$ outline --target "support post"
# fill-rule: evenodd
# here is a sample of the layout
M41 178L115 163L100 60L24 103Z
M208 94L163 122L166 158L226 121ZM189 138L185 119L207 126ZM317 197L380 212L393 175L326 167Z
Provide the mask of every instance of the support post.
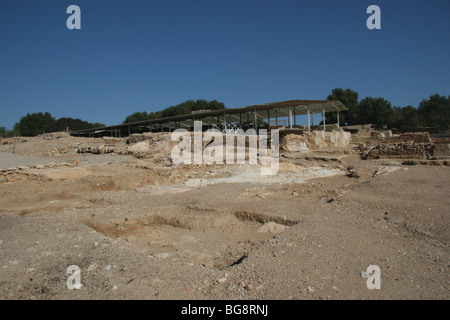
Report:
M311 121L309 108L307 111L308 125L308 132L310 132L311 123L310 123Z
M325 111L323 108L323 131L326 131L326 126L325 115Z
M278 128L278 110L279 109L275 108L275 118L276 128Z
M293 109L294 117L294 126L296 126L296 109L295 105Z
M290 108L289 113L289 128L292 129L292 111Z

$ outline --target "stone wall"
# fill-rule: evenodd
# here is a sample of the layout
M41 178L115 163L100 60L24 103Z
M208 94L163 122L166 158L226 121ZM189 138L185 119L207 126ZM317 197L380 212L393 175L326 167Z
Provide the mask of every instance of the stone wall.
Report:
M330 132L323 131L305 132L293 133L281 136L280 144L280 148L285 151L293 152L297 152L304 151L310 149L322 148L331 146L338 147L342 147L349 146L351 141L351 133L342 131L334 130Z
M428 132L413 132L411 133L404 133L399 136L399 138L384 141L377 144L368 150L363 154L363 158L379 159L383 158L414 159L429 160L447 159L450 155L450 144L445 139L447 138L439 139L432 139Z
M372 148L367 151L363 156L363 158L377 159L384 158L416 159L432 159L433 157L434 145L431 143L416 143L409 141L408 142L392 143L385 143L378 144Z
M433 156L438 159L442 159L449 158L450 156L450 144L447 144L443 143L441 144L435 144L434 147L433 152Z
M280 145L280 149L285 151L292 152L297 152L304 151L309 149L311 145L311 136L308 132L303 134L289 134L282 136L281 135Z
M349 146L351 141L351 133L343 131L338 131L334 130L330 132L322 131L313 131L314 137L314 143L316 147L320 148L332 146L337 147L342 147Z
M410 141L416 143L431 143L432 141L428 132L413 132L409 133L404 133L400 135L400 140L406 142Z
M163 133L159 132L155 133L149 132L145 132L147 133L137 134L131 134L127 140L127 144L131 145L138 142L145 141L155 142L159 140L166 139L170 139L170 133Z

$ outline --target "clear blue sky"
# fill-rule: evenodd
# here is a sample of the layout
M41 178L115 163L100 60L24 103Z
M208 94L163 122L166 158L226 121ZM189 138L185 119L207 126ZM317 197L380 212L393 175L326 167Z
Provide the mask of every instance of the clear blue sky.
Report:
M217 99L230 108L293 99L325 99L333 88L349 88L358 92L360 100L366 96L386 98L395 106L418 105L421 100L435 93L450 96L450 0L415 1L343 0L290 1L260 0L163 0L159 1L129 0L76 0L40 1L1 0L0 5L0 125L11 129L26 113L49 112L56 118L71 117L109 125L121 123L127 115L137 111L156 111L189 99ZM366 29L366 8L374 3L381 8L381 30ZM66 9L73 3L81 8L81 30L68 30Z

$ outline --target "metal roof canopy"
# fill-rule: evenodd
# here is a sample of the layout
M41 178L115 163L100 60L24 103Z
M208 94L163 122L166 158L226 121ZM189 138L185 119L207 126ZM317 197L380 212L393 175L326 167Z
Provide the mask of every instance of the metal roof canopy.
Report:
M338 112L349 110L343 103L337 100L290 100L288 101L277 102L234 108L208 111L162 118L154 119L99 128L80 130L73 133L80 134L98 132L98 130L110 130L137 127L159 125L158 128L162 126L165 128L176 128L177 122L180 128L190 128L194 121L200 120L206 125L211 125L225 122L228 123L236 123L242 121L253 121L256 113L257 118L262 120L287 117L291 116L294 117L300 115L319 113Z

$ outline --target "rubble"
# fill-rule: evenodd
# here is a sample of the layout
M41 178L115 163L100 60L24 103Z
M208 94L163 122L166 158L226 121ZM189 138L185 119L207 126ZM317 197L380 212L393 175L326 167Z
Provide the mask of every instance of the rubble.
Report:
M301 134L290 134L284 135L281 139L280 144L280 148L284 151L294 152L299 151L304 151L309 150L311 143L312 135L307 132L305 132Z
M281 137L280 144L281 150L291 152L297 152L306 151L310 149L314 149L330 147L342 147L349 146L351 142L351 133L343 131L341 128L340 130L324 131L319 131L307 132L307 131L296 133L290 133Z
M422 143L432 143L432 141L428 132L411 132L409 133L404 133L400 135L400 140L405 142Z
M99 146L94 146L80 147L76 149L76 152L80 154L86 153L97 154L106 154L113 153L116 151L116 147L115 146L97 145Z
M286 226L279 224L276 223L271 221L271 222L266 223L259 228L258 231L260 233L270 233L275 234L283 232L286 228Z
M127 152L134 154L145 153L149 151L150 147L150 143L148 140L144 140L132 144L127 148Z
M324 131L314 131L315 136L314 139L315 147L322 148L331 146L340 147L349 146L351 141L351 133L343 131L334 130L330 132Z
M69 133L65 132L54 132L50 133L45 133L37 136L44 140L52 140L57 139L66 138L70 137Z
M152 143L162 139L167 138L170 140L170 133L159 133L145 132L147 133L137 134L131 134L126 141L126 143L130 145L143 141L149 141Z
M432 159L434 146L432 143L416 143L409 141L408 142L392 143L381 143L371 148L363 154L363 159L367 159L394 158L407 159L411 158L416 159Z

